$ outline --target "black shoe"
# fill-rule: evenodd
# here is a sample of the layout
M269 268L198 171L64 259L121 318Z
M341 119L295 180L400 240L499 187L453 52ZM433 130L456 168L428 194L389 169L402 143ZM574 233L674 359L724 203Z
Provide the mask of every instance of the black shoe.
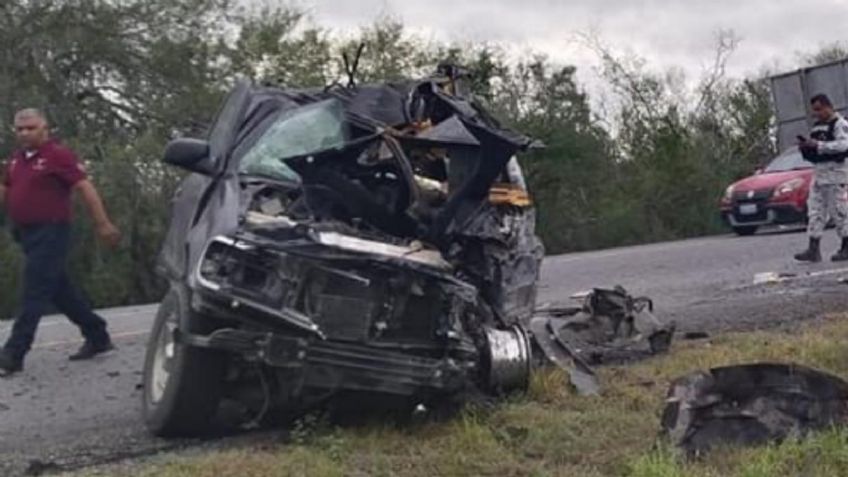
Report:
M23 370L23 361L12 356L8 352L4 351L0 351L0 376L5 377L21 371Z
M843 238L840 250L834 255L830 258L833 262L848 261L848 238Z
M809 245L807 250L794 256L795 260L806 262L816 263L821 262L822 259L820 251L820 239L816 238L810 238Z
M76 353L69 356L69 361L75 361L88 360L98 355L116 349L110 340L104 344L97 345L86 341Z

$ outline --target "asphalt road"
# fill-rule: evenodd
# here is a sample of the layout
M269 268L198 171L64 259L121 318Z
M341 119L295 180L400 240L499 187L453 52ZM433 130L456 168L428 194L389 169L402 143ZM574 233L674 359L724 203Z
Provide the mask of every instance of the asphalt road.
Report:
M807 243L803 233L774 233L743 238L726 236L549 257L544 264L540 303L567 303L571 294L599 286L622 285L633 293L653 297L659 318L676 321L681 330L746 329L784 325L830 312L848 309L848 286L838 281L843 275L848 277L848 264L826 263L812 266L793 263L791 255ZM47 317L42 323L35 348L27 360L25 373L0 381L0 476L64 469L146 455L195 442L157 440L147 436L139 418L141 366L147 334L155 312L155 305L104 311L119 350L90 362L70 363L65 358L81 344L76 329L61 317ZM766 272L782 274L789 279L777 284L753 285L755 275ZM823 241L827 256L838 246L832 234ZM5 339L10 322L0 322L0 339Z
M848 276L848 262L832 263L828 258L839 248L838 240L831 230L823 239L822 251L825 261L815 265L796 263L791 256L807 247L805 234L796 232L773 232L750 237L721 236L550 257L545 261L539 299L541 304L567 302L572 291L620 284L634 295L645 295L654 299L658 317L676 322L681 331L749 330L790 324L834 311L848 310L848 285L840 283L840 279ZM772 273L784 277L780 284L754 284L755 276L764 273Z

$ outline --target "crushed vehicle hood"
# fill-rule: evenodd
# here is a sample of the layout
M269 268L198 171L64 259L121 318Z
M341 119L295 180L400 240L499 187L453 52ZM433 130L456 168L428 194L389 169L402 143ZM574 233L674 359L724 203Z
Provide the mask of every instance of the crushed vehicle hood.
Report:
M450 75L450 70L442 70L425 79L349 87L336 86L314 89L290 89L239 82L232 91L209 135L210 155L218 172L215 178L192 174L177 195L190 196L175 202L171 229L160 256L160 269L167 276L180 280L198 266L203 245L214 236L236 234L250 211L276 218L283 213L294 222L307 225L330 222L349 226L352 237L367 234L376 240L406 245L417 242L442 252L450 262L451 247L466 234L468 227L481 227L481 217L489 206L513 206L524 209L533 206L515 158L517 153L544 146L530 137L503 126L472 98L455 94L465 78ZM299 195L296 205L283 200L256 204L253 195L258 191L243 186L251 181L264 186L271 183L291 189L291 196ZM501 220L483 222L482 227L510 228ZM502 230L489 230L490 235L504 238ZM216 187L215 182L230 182L227 187ZM192 244L187 248L180 241L185 237Z
M376 227L392 235L423 239L443 245L449 242L448 235L461 228L474 214L481 203L489 197L492 186L514 154L542 145L529 137L502 126L474 101L450 95L454 79L438 76L422 80L385 84L310 90L287 90L276 88L254 88L233 147L233 159L242 162L241 172L280 177L280 167L288 168L287 177L317 197L331 188L351 201L362 200L362 206L373 209L368 218ZM445 150L450 156L450 172L442 177L447 196L436 212L421 205L421 189L427 189L426 165L426 161L415 161L410 157L415 150ZM268 161L247 165L239 153L264 135L274 134L274 118L286 118L304 123L300 128L289 128L309 137L288 141L287 146ZM372 172L382 172L406 184L390 208L367 198L362 191L338 176L349 177L349 170L357 167ZM277 122L282 137L287 124ZM397 162L382 161L389 155L395 155ZM380 149L366 158L367 150ZM281 161L286 165L268 164Z

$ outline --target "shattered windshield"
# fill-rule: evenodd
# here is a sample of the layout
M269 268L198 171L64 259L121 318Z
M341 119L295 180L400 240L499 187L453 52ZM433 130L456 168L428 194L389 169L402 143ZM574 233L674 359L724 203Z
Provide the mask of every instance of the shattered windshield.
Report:
M265 176L275 179L291 181L300 181L299 175L284 162L285 159L345 145L347 138L343 107L339 101L331 99L283 112L275 119L273 123L244 155L240 165L240 172L244 174Z

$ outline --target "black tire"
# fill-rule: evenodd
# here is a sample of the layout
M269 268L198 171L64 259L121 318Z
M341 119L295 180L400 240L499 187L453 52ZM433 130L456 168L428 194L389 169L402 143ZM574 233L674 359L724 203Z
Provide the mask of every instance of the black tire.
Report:
M144 421L151 432L160 437L191 437L206 434L211 428L211 423L220 403L222 382L226 360L224 354L172 342L174 327L194 333L204 334L213 331L214 325L210 320L192 311L189 306L188 293L182 288L172 288L160 304L147 347L144 363L142 404Z
M755 234L758 230L758 226L736 226L738 227L733 227L733 231L740 236L750 236Z

